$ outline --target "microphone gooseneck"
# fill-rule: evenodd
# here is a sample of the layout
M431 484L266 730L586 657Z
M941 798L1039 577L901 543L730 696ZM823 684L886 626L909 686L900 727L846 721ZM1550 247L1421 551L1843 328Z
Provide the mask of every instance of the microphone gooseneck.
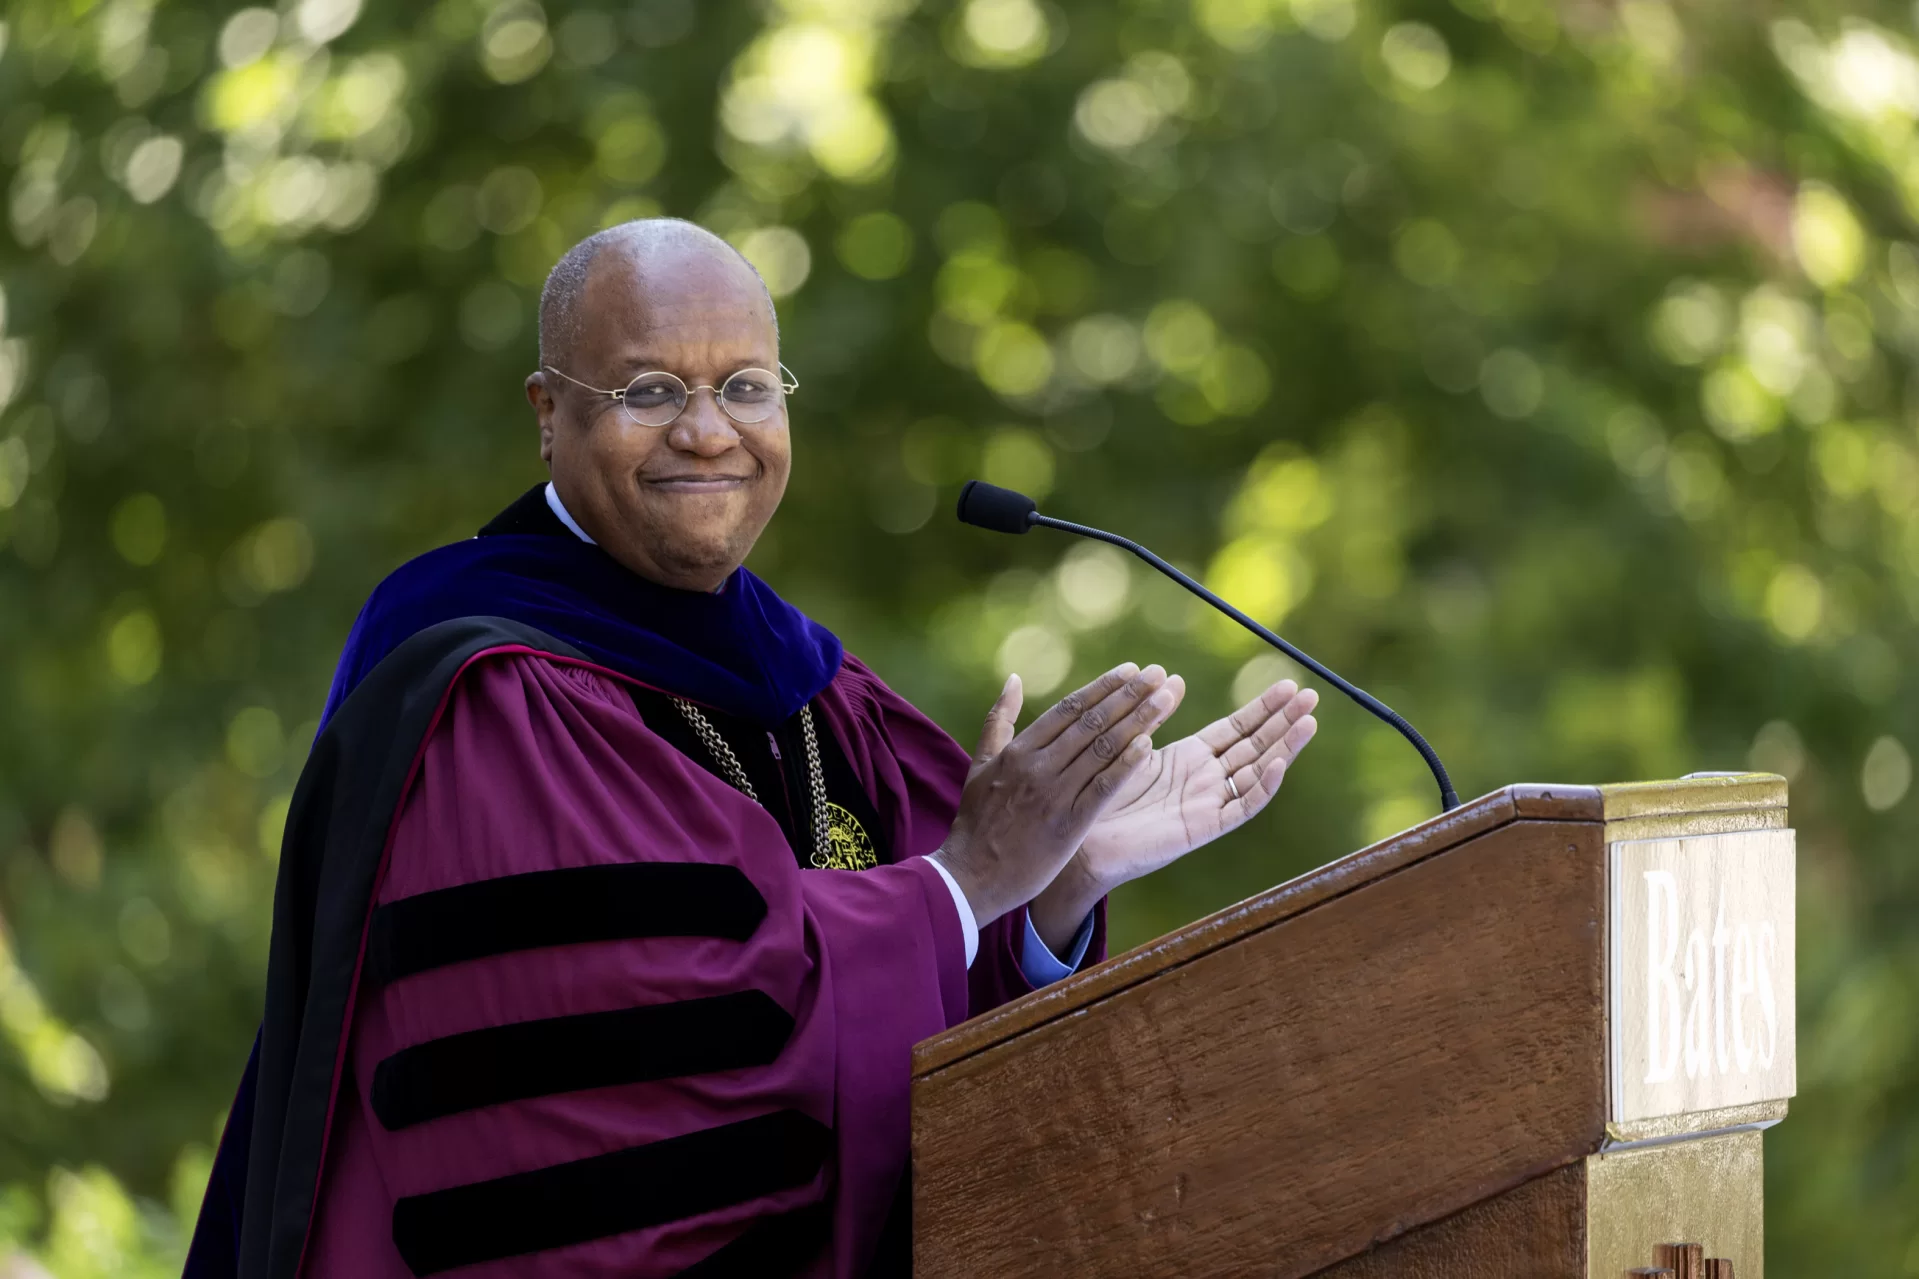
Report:
M1036 503L1025 495L973 479L962 488L957 513L962 522L995 531L1020 534L1037 525L1104 542L1128 551L1229 617L1330 684L1405 737L1421 754L1439 787L1443 812L1457 808L1460 803L1443 763L1431 745L1403 716L1369 693L1350 682L1138 543L1113 533L1039 514Z

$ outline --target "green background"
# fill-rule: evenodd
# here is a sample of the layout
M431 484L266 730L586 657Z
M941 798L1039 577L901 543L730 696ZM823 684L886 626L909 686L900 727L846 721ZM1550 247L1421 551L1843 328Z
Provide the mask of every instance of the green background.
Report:
M1015 542L955 525L957 484L978 473L1145 541L1401 708L1441 749L1466 796L1515 780L1608 781L1752 766L1788 774L1799 836L1800 1098L1766 1143L1774 1274L1919 1275L1919 888L1911 782L1919 608L1919 135L1912 11L1902 5L1560 0L765 1L640 0L624 7L310 0L245 11L185 0L9 0L0 55L0 161L7 183L0 425L0 1242L64 1277L172 1272L258 1012L279 827L341 640L368 590L404 558L471 531L542 475L522 394L542 274L570 242L613 220L661 211L697 219L742 246L779 296L794 398L794 484L752 565L965 740L1009 667L1041 695L1129 658L1186 674L1190 731L1281 669L1186 598L1110 553L1041 534ZM1257 823L1115 900L1115 939L1134 944L1431 814L1436 800L1414 752L1347 704L1326 703L1320 737Z

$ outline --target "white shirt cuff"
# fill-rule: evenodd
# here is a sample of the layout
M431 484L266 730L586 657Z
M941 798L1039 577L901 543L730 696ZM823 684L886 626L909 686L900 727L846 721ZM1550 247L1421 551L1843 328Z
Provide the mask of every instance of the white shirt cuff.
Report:
M951 893L958 916L963 936L965 964L969 970L977 955L979 944L979 929L975 915L964 893L952 875L941 863L936 855L929 855L927 859L938 873Z
M1038 934L1028 912L1021 956L1021 970L1029 984L1037 989L1053 983L1077 971L1086 954L1093 932L1093 916L1090 912L1071 941L1068 960L1064 961L1054 955L1051 949Z

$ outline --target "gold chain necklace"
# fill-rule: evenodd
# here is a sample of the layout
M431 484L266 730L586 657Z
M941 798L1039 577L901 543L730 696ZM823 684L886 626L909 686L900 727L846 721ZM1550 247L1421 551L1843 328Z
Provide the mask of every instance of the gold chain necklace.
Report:
M809 704L801 708L800 714L809 785L814 846L809 861L814 868L859 870L870 869L878 862L868 837L852 814L828 800L814 718ZM677 698L673 701L734 788L764 808L734 752L707 716L693 704Z

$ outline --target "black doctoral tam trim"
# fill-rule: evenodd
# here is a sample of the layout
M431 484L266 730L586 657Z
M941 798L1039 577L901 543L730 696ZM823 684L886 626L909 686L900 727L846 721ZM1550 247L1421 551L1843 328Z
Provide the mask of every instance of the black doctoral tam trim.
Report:
M533 1020L446 1036L395 1053L378 1064L369 1096L375 1113L388 1131L488 1105L581 1090L770 1064L776 1060L793 1030L793 1018L771 997L756 989L732 994L603 1012Z
M814 1259L829 1240L831 1221L825 1204L816 1204L760 1220L738 1237L680 1273L675 1279L774 1279L799 1273Z
M393 1213L393 1241L413 1274L423 1276L458 1267L581 1243L704 1213L811 1182L824 1164L830 1129L797 1111L784 1111L590 1158L398 1200Z
M738 867L705 863L633 862L523 873L417 894L377 907L368 932L366 970L369 980L380 984L453 963L539 947L647 937L710 937L741 941L751 936L767 912L763 896Z

